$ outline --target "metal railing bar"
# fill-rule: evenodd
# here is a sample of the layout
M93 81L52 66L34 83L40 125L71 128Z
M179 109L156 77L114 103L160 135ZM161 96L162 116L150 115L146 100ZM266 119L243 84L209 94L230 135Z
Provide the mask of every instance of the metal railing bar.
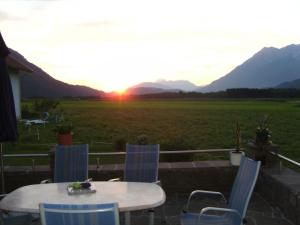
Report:
M300 167L300 163L296 161L286 157L280 154L278 154L274 152L270 151L271 154L276 156L279 157L279 158L284 160L290 163L299 167Z
M214 149L194 150L184 150L164 151L160 151L160 154L186 154L201 153L205 153L224 152L229 152L235 149L233 148L231 149ZM23 158L42 157L47 157L50 155L47 153L33 153L31 154L4 154L3 157L6 158ZM89 156L107 156L122 155L126 155L126 152L120 151L118 152L91 152L90 151ZM280 158L281 159L286 161L296 166L300 167L300 163L296 161L277 153L270 151L270 154L274 155Z
M160 154L179 154L196 153L205 153L222 152L229 152L236 149L233 148L231 149L211 149L195 150L182 150L166 151L160 151Z
M207 149L203 150L183 150L165 151L160 151L160 154L185 154L200 153L204 153L223 152L228 152L233 150L235 149ZM4 154L4 157L6 158L21 157L19 158L36 157L47 157L48 155L48 153L32 153L27 154ZM119 155L126 155L126 152L120 151L118 152L91 152L90 151L89 156L100 156Z
M91 143L96 144L94 143L98 144L112 145L115 143L105 142L100 142L96 141L94 142L94 141Z
M40 143L34 144L36 143L24 143L21 145L26 146L53 146L57 143L43 143L45 144Z
M46 153L33 153L31 154L5 154L3 155L5 159L6 158L24 158L39 157L47 157L50 155Z
M23 143L22 146L54 146L58 144L56 143L43 143L45 144L39 143ZM91 142L90 144L108 145L112 145L115 143L106 142L102 142L94 141L96 142ZM86 142L72 142L75 144L86 144Z

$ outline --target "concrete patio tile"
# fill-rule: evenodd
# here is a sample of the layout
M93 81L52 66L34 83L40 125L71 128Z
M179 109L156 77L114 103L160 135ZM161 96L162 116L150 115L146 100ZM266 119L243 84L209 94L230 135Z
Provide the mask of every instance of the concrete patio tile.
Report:
M262 211L265 215L266 213L270 215L273 214L274 210L272 206L257 193L253 193L253 194L249 203L248 210L249 214L251 212L259 212L261 215Z
M257 217L253 218L255 222L255 224L260 225L293 225L293 224L284 218L273 217L259 216L255 216Z
M250 202L246 217L247 221L247 225L295 225L284 218L280 210L266 202L263 197L256 193L254 193ZM164 205L166 216L166 222L163 221L162 212L162 206L155 209L155 216L154 225L180 225L180 215L189 195L188 193L175 193L167 196L167 200ZM148 210L142 210L140 211L131 212L131 225L149 225L149 215ZM205 202L201 201L197 203L197 200L192 207L198 212L202 207L200 206L206 203L211 206L212 202ZM124 213L120 213L120 224L124 225ZM34 225L38 225L41 224L37 221L31 224Z
M124 164L115 164L115 170L118 170L123 171L124 169Z
M173 163L172 164L172 168L180 168L178 169L183 168L194 168L194 166L192 162L175 162Z
M171 168L171 164L166 162L161 162L163 163L159 163L159 169L170 169Z
M230 164L228 160L222 160L224 161L219 160L217 161L206 161L208 164L209 165L212 167L230 167Z
M193 162L194 168L205 168L209 167L209 163L206 162L208 161L195 161Z
M104 166L100 169L103 171L106 171L104 170L109 171L114 171L116 168L117 167L113 164L105 164L107 165L102 165Z

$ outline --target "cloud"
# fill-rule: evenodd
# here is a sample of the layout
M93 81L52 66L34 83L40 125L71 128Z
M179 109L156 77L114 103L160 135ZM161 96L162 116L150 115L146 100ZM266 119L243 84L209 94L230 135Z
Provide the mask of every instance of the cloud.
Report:
M102 27L109 27L116 26L117 24L117 23L109 21L87 21L89 22L84 22L75 24L76 26L85 27L93 28Z
M6 12L2 10L0 10L0 22L9 21L22 21L26 20L26 18L21 16L14 15Z

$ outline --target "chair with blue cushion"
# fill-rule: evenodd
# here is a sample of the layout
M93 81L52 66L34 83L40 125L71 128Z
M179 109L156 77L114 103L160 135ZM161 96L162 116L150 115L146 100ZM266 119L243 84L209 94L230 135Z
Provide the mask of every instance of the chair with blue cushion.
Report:
M140 145L126 144L126 152L124 172L124 176L123 181L132 182L140 182L157 183L161 183L158 180L159 153L159 144L153 145ZM108 180L111 181L121 181L120 177Z
M124 181L131 182L142 182L155 183L160 184L160 181L158 181L159 154L159 144L151 145L140 145L126 144L126 153L124 173ZM149 210L150 215L149 220L149 224L154 224L154 209ZM125 214L129 221L129 214Z
M198 190L192 192L188 199L187 205L184 211L181 216L181 225L208 225L212 224L229 225L239 225L244 224L245 220L246 211L257 179L260 167L261 161L255 161L245 156L242 156L241 163L234 182L231 192L230 197L227 203L223 194L219 192L208 191ZM211 197L224 199L227 205L223 208L213 207L207 207L202 209L199 213L195 213L189 212L189 207L192 197L198 195L205 197Z
M20 214L15 213L11 213L5 214L2 212L0 212L0 224L3 225L30 225L34 218L30 215L28 214L24 214L20 213Z
M158 181L159 154L159 144L151 145L142 145L126 144L126 154L125 161L124 176L123 180L129 182L144 182L160 184L160 181ZM154 224L154 210L150 210L150 224ZM126 224L130 224L130 213L126 211L125 216ZM121 178L117 178L116 179L112 179L109 181L117 181Z
M25 225L29 224L28 225L32 222L33 218L30 214L20 213L11 213L13 212L6 213L2 211L0 211L0 225L21 225L19 224ZM0 199L1 199L6 196L5 195L5 194L1 195L0 194Z
M76 205L54 204L40 203L39 207L40 209L41 225L77 225L81 224L88 225L119 225L119 217L118 204L116 203L99 204L87 205Z
M55 151L55 155L54 176L54 182L58 183L59 182L69 182L84 181L88 179L88 144L82 145L69 145L71 146L63 145L57 145Z

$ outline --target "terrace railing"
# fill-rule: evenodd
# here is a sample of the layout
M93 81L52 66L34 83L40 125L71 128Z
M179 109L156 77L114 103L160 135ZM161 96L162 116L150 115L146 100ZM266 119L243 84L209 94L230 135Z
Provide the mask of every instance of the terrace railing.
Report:
M162 155L167 154L192 154L207 153L228 152L229 152L236 149L233 148L229 148L231 149L212 149L192 150L182 150L164 151L160 151L161 156ZM50 157L50 153L27 153L25 154L4 154L4 158L30 158L31 160L31 165L33 171L35 168L35 158L48 157ZM271 151L268 153L278 158L280 165L280 169L282 166L282 161L286 162L300 169L300 163L287 157L282 155ZM121 156L126 154L126 152L122 151L118 151L120 152L90 152L89 155L91 157L112 156ZM100 161L98 157L97 159L97 167L101 166L100 165Z

